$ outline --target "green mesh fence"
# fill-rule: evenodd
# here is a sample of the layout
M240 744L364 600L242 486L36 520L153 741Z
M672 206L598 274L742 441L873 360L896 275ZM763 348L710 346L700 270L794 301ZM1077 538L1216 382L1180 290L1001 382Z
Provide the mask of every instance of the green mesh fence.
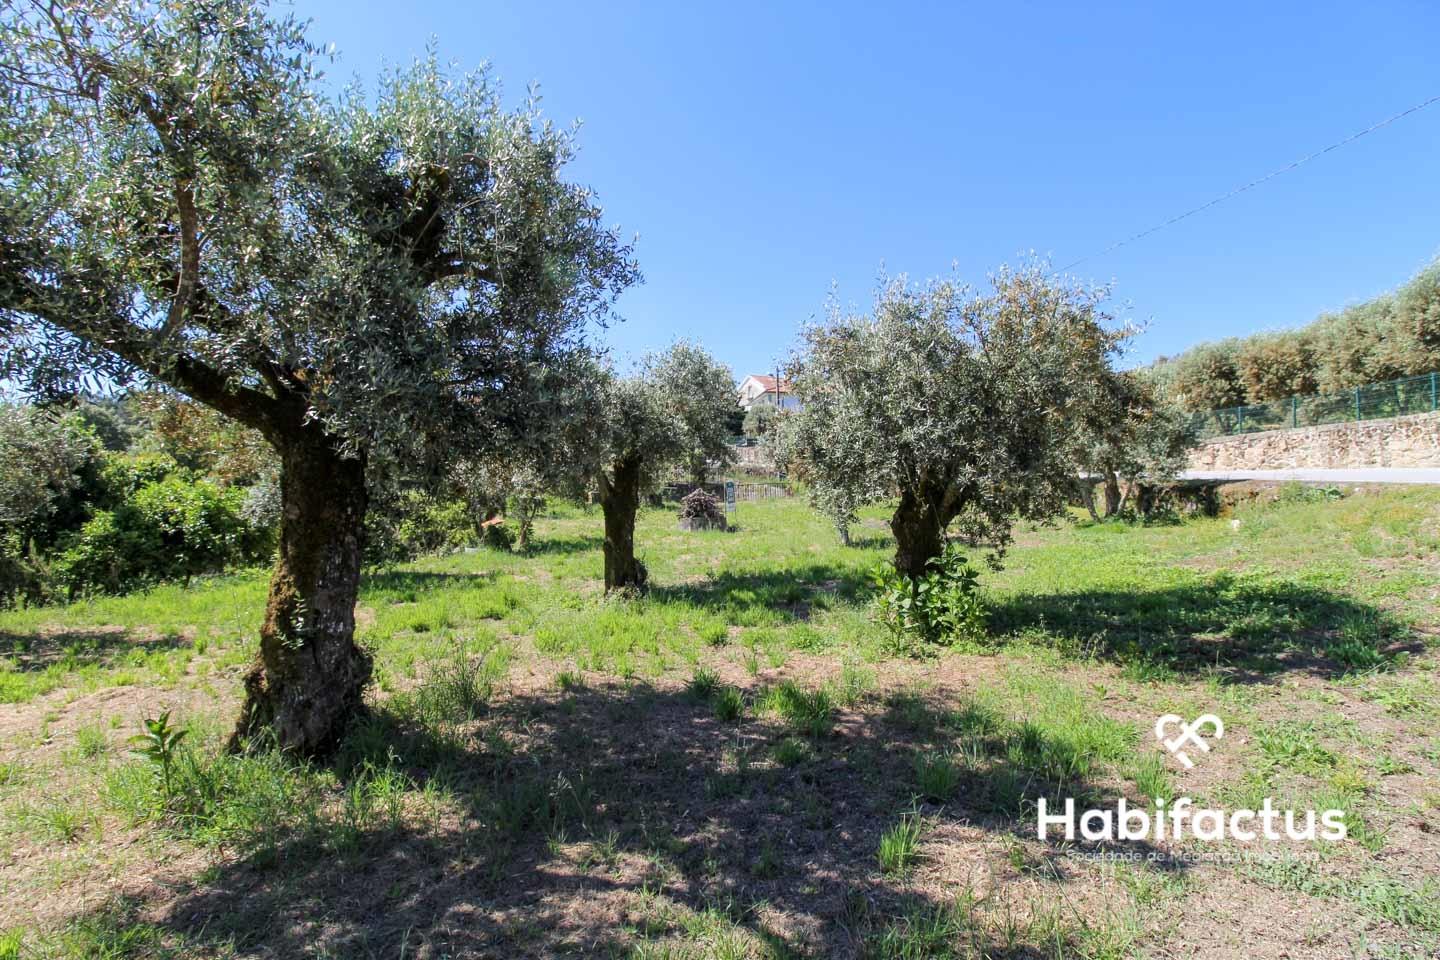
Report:
M1440 373L1431 373L1382 383L1366 385L1339 393L1291 398L1244 406L1214 410L1193 415L1198 435L1203 438L1362 420L1379 419L1440 410Z

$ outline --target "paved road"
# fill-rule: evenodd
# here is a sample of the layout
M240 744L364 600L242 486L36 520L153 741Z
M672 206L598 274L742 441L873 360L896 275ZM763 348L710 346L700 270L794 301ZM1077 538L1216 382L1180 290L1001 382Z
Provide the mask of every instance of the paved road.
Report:
M1180 474L1181 479L1208 480L1294 480L1314 482L1349 483L1440 484L1440 468L1356 468L1352 469L1309 469L1230 471L1185 471Z

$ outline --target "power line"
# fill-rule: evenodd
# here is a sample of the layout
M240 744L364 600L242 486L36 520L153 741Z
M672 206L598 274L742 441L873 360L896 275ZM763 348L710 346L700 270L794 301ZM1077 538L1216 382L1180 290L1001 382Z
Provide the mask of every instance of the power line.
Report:
M1155 226L1119 241L1100 251L1083 257L1061 268L1062 273L1078 265L1107 254L1187 218L1204 211L1296 168L1314 159L1348 144L1405 117L1440 101L1439 94L1347 137L1309 154L1281 168L1232 190L1226 194L1171 218Z

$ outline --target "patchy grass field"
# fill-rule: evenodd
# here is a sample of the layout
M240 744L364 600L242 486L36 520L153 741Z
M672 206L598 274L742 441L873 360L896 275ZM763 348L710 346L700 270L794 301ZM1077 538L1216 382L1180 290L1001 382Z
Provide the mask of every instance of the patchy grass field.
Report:
M1291 487L1255 498L1225 518L1154 527L1076 524L1022 531L1003 572L985 574L991 641L922 660L898 657L866 608L866 571L890 550L880 512L868 513L850 549L798 501L741 504L738 532L679 533L668 511L645 511L638 537L656 589L641 603L603 601L598 515L564 508L540 523L536 548L525 557L467 552L368 577L358 618L377 665L372 711L326 767L219 755L264 599L262 571L122 598L0 614L0 957L897 957L1434 957L1440 949L1440 687L1435 646L1440 600L1440 490L1354 490L1339 500ZM1346 809L1351 838L1340 843L1109 845L1037 840L1035 800L1076 797L1081 807L1184 795L1206 805ZM1151 729L1159 714L1222 716L1227 735L1189 771L1158 747ZM141 719L165 712L188 733L163 767L128 752Z

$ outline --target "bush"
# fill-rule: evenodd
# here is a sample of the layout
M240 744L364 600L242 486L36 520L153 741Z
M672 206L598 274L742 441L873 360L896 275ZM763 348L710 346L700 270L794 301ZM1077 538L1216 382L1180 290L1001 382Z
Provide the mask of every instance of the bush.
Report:
M274 548L274 530L250 526L241 514L247 494L240 488L223 489L208 480L191 481L178 474L139 487L132 497L111 509L98 511L69 540L55 563L56 574L72 591L89 589L117 592L158 580L187 579L196 575L220 571L231 565L265 560Z
M880 563L871 574L877 592L873 601L880 620L890 629L897 646L912 651L917 643L951 644L957 640L979 640L985 636L985 611L978 594L978 575L962 552L953 544L949 544L941 556L930 561L926 575L913 579L897 572L890 563Z
M367 563L379 565L409 561L423 555L458 549L473 541L477 535L465 502L460 499L441 498L419 490L412 489L376 498L367 514L365 559Z

